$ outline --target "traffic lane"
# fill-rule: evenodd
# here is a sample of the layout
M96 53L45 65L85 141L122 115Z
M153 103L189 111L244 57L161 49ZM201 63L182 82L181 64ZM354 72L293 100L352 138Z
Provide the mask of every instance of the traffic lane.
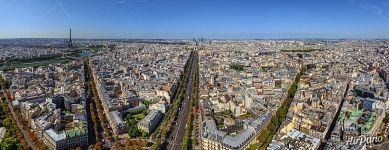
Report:
M174 140L168 146L168 149L173 149L173 150L177 149L181 149L182 147L183 138L185 133L185 130L187 122L186 116L188 115L189 111L189 100L188 95L190 95L191 92L186 92L187 94L186 94L184 99L183 104L180 108L181 108L181 111L179 113L179 117L181 121L179 122L178 126L175 126L174 128L175 134L171 134L174 136L170 139ZM187 89L187 91L190 91L190 89Z
M168 149L175 148L173 149L180 148L181 148L180 144L183 138L183 135L185 132L186 121L187 122L185 115L186 117L188 114L189 104L188 94L186 94L182 104L185 104L181 106L180 109L179 114L178 112L177 122L175 122L175 126L173 126L173 131L169 138L170 141L168 145Z
M190 107L189 96L191 95L192 89L191 91L192 84L191 79L193 78L190 78L186 88L186 93L184 98L184 102L182 106L183 107L182 110L181 119L182 117L181 125L179 127L178 133L175 142L175 144L180 143L182 143L183 138L185 133L185 129L187 124L187 120L186 118L188 115Z
M173 126L173 131L169 139L173 140L174 141L170 141L167 146L168 149L181 149L182 147L181 145L183 137L185 133L185 129L187 120L184 117L188 115L189 109L189 95L191 95L192 89L191 91L192 83L193 69L193 65L192 65L189 77L188 83L186 84L185 91L184 100L182 101L180 109L178 113L176 114L179 116L178 129L177 126Z

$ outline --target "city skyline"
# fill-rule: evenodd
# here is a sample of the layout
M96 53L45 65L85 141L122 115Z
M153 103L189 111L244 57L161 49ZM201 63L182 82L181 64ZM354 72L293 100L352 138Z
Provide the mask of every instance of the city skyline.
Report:
M331 39L346 38L366 39L377 38L389 38L389 33L386 29L389 24L389 2L382 0L372 2L364 0L334 0L315 2L303 0L290 2L278 1L211 1L195 1L137 0L97 1L87 1L61 0L53 1L43 0L39 1L25 0L19 1L5 0L0 3L1 14L0 19L4 21L0 26L0 38L66 38L68 34L68 29L73 28L73 38L102 39L190 39L194 37L202 37L210 39L273 39L296 38L327 38Z

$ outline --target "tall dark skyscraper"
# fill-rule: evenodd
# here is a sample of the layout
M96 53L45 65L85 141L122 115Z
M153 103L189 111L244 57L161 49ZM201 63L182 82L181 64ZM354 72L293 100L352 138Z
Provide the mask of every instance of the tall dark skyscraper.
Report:
M69 47L73 47L72 38L72 31L70 27L70 32L68 44Z

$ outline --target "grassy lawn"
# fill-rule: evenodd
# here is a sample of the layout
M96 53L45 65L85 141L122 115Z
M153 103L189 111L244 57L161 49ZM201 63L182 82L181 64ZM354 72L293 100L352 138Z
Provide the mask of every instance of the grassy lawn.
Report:
M231 116L232 114L233 113L229 110L225 110L227 111L217 112L216 111L215 116Z
M259 145L260 144L257 143L250 145L251 146L247 149L250 150L257 150L257 149Z
M249 119L254 117L251 113L248 113L244 114L238 117L241 119Z
M140 137L146 137L147 135L147 134L143 132L138 129L137 125L141 120L145 118L145 115L148 113L144 113L148 110L142 110L144 111L140 111L136 114L133 114L129 113L125 115L125 120L126 118L129 128L129 129L128 133L131 138Z
M5 66L1 67L0 68L0 69L4 71L11 70L15 70L13 69L18 68L33 67L46 66L50 64L61 63L66 63L70 60L69 59L63 58L52 58L50 59L41 60L33 61L27 61L23 62L19 61L10 62L3 65Z
M230 110L226 110L228 111L219 112L215 113L214 118L215 116L216 123L218 128L220 128L224 127L224 119L229 117L234 118L235 118Z
M151 104L152 104L151 100L145 100L141 102L145 105L145 107L148 109Z
M145 118L145 115L142 113L138 114L131 116L138 121L139 121Z
M244 66L239 64L231 64L230 67L231 69L241 72L239 71L244 71Z

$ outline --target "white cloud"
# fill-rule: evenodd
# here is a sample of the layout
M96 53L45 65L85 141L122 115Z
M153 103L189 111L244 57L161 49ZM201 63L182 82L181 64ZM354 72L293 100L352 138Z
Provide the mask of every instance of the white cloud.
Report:
M60 11L69 19L73 18L72 17L71 14L67 10L64 4L65 3L70 1L71 0L65 1L60 0L58 1L50 8L48 10L45 15L47 15L53 12L54 11Z
M115 4L122 4L127 3L127 0L120 0L115 2L117 3Z
M389 20L389 1L387 0L379 0L375 1L363 0L348 0L349 2L354 3L358 5L359 5L365 9L366 9L385 19Z

